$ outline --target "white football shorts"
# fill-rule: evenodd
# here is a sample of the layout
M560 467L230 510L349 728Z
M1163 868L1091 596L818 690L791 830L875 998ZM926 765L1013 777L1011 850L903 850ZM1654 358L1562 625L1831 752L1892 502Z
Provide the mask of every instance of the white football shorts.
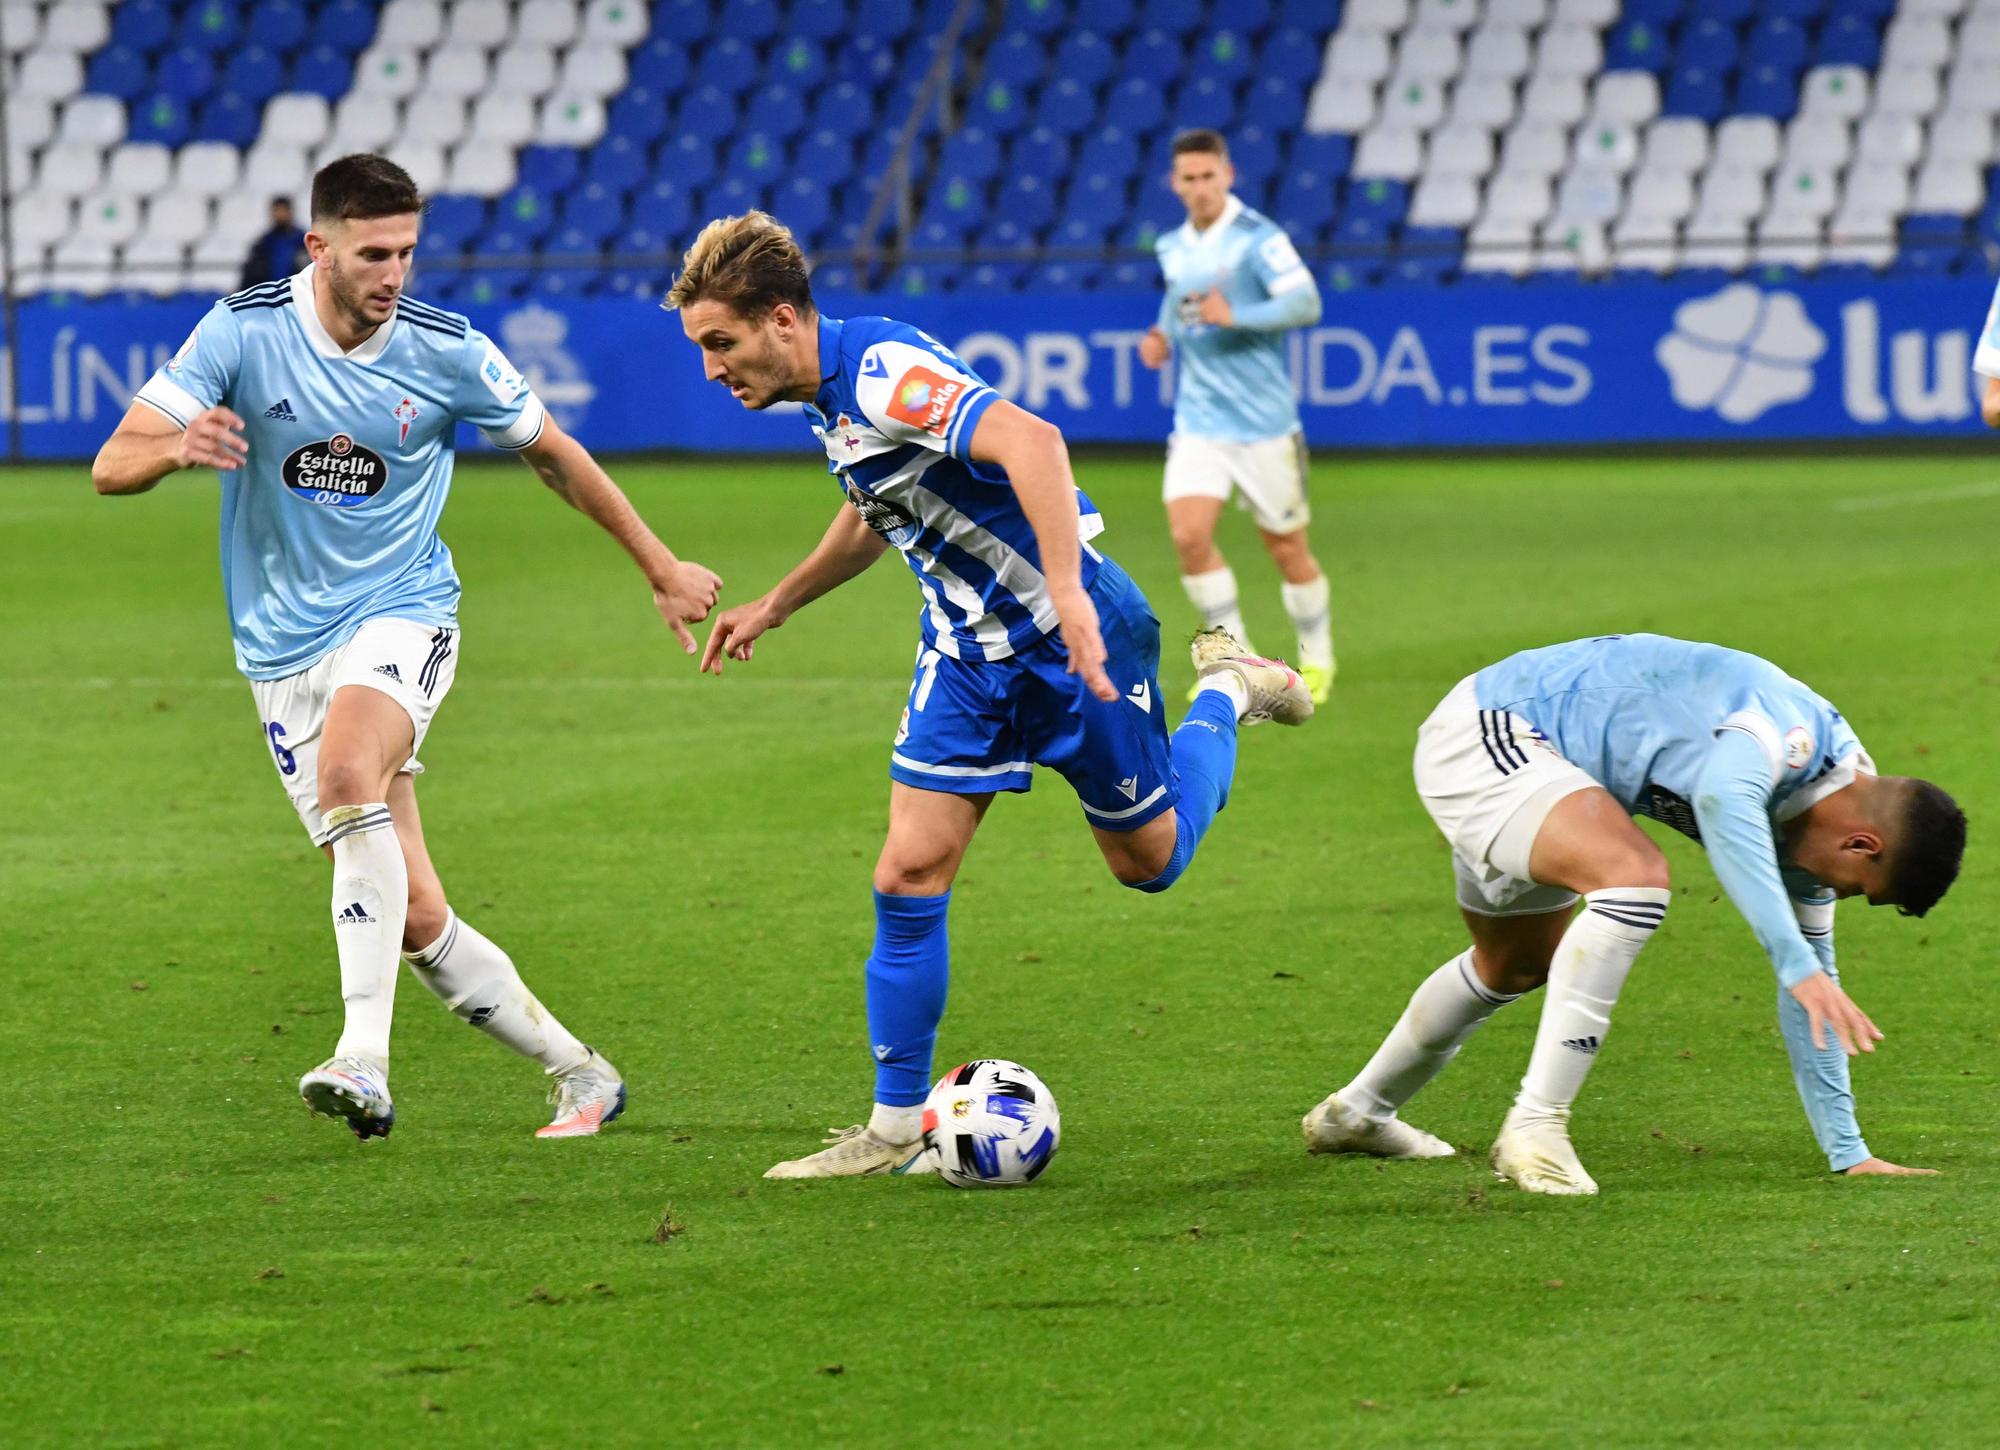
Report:
M1311 518L1306 494L1307 450L1302 429L1288 434L1246 443L1174 432L1169 436L1162 497L1168 502L1184 497L1210 497L1227 502L1233 492L1265 533L1288 534L1305 528Z
M1565 909L1577 900L1573 891L1535 883L1528 874L1534 839L1557 801L1599 782L1560 754L1532 724L1511 712L1480 709L1472 676L1455 686L1419 729L1414 761L1415 782L1423 804L1451 846L1459 904L1468 911L1487 916L1530 915Z
M367 686L393 698L408 712L414 727L412 754L401 773L420 774L424 768L416 757L436 710L454 680L459 651L459 629L392 618L368 620L343 644L300 673L280 679L250 682L268 749L294 807L315 845L325 845L317 787L317 754L326 715L335 692L347 685Z

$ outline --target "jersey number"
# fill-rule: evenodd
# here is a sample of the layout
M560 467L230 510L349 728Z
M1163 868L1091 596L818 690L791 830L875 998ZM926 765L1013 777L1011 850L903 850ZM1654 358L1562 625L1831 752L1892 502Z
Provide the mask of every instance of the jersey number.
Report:
M281 723L273 721L266 724L265 731L275 760L282 774L289 776L296 774L298 768L294 754L281 743L286 732Z

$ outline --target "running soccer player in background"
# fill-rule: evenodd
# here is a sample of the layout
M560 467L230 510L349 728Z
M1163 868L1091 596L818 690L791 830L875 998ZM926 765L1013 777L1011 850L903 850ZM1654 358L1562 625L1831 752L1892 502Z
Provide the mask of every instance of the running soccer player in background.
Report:
M1718 646L1638 633L1583 640L1517 654L1460 682L1420 728L1415 759L1417 791L1452 848L1458 899L1473 945L1432 973L1363 1071L1304 1118L1311 1150L1409 1158L1450 1156L1448 1144L1399 1120L1398 1111L1494 1012L1545 982L1547 991L1528 1071L1492 1151L1494 1169L1526 1190L1566 1196L1597 1192L1569 1141L1568 1114L1607 1035L1610 1013L1638 954L1664 919L1670 898L1667 860L1630 816L1646 814L1704 845L1724 889L1775 966L1780 1024L1805 1112L1833 1171L1855 1175L1920 1173L1873 1157L1856 1126L1847 1059L1883 1036L1841 988L1832 938L1836 899L1856 896L1921 917L1945 894L1959 872L1967 822L1950 795L1922 779L1879 776L1850 726L1830 704L1765 660Z
M1060 431L999 397L950 351L920 330L885 318L821 318L811 296L806 262L788 229L755 211L709 223L694 243L665 302L702 352L705 374L751 410L800 401L845 501L816 549L763 597L720 613L703 648L702 668L721 674L725 660L749 661L759 638L896 547L919 579L925 602L915 677L892 749L889 833L874 872L875 942L866 967L867 1013L877 1072L872 1118L836 1135L824 1151L771 1168L768 1177L819 1177L906 1172L920 1159L920 1118L948 982L946 914L957 869L995 792L1029 790L1035 763L1060 771L1074 788L1098 846L1118 881L1142 891L1163 892L1181 877L1230 790L1239 722L1303 723L1313 708L1302 679L1283 663L1252 657L1219 629L1195 638L1200 690L1182 725L1169 736L1157 681L1158 623L1134 581L1090 543L1104 526L1095 505L1076 487Z
M1980 414L1983 422L1988 428L2000 429L2000 286L1997 286L1974 354L1973 371L1981 380Z
M1177 352L1174 430L1170 437L1162 493L1187 595L1208 626L1221 626L1247 645L1236 576L1214 543L1217 521L1233 491L1250 512L1283 579L1282 600L1297 633L1300 669L1317 704L1327 699L1335 673L1328 583L1308 544L1307 453L1288 365L1284 332L1318 322L1322 303L1311 274L1283 230L1233 196L1234 173L1222 135L1204 128L1180 133L1172 144L1171 186L1188 211L1188 222L1155 242L1166 289L1158 317L1139 347L1142 363L1156 370Z
M416 753L457 669L459 580L436 528L452 480L456 424L478 425L496 446L520 453L548 486L620 542L649 580L655 606L691 655L696 647L686 626L707 616L721 582L704 567L675 560L580 444L564 434L508 359L465 319L402 295L419 235L422 199L408 174L378 155L353 155L330 163L313 178L310 265L292 277L223 298L142 390L92 466L98 493L139 494L181 468L221 470L221 562L238 668L250 679L267 747L306 830L333 862L332 913L346 1023L332 1057L302 1077L299 1092L318 1113L343 1119L361 1139L388 1135L394 1116L386 1069L399 954L456 1016L539 1064L553 1081L554 1118L537 1136L590 1136L622 1111L626 1090L613 1065L571 1034L527 989L508 954L454 914L428 855L415 798Z

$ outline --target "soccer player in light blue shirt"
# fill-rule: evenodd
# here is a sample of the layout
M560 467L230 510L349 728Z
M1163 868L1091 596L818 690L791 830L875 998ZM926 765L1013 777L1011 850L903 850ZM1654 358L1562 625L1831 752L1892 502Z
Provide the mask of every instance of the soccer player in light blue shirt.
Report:
M1141 362L1156 369L1177 356L1175 413L1163 484L1166 511L1181 565L1183 587L1204 621L1247 641L1235 575L1214 542L1220 512L1234 492L1251 513L1283 580L1282 598L1297 634L1300 666L1316 703L1327 699L1335 671L1328 582L1308 547L1307 452L1288 363L1285 333L1318 322L1322 303L1312 276L1284 231L1231 194L1234 176L1224 138L1213 130L1183 131L1173 142L1171 185L1189 213L1186 224L1160 235L1155 246L1166 287L1157 322L1140 345Z
M1664 919L1669 901L1667 860L1630 816L1648 815L1703 845L1725 893L1745 918L1776 971L1779 1019L1805 1113L1833 1171L1851 1174L1916 1173L1873 1156L1856 1125L1847 1057L1872 1050L1881 1034L1841 988L1833 941L1834 902L1853 895L1921 917L1945 894L1959 871L1967 826L1951 796L1923 779L1880 776L1847 722L1829 703L1764 659L1719 646L1638 633L1589 639L1517 654L1460 682L1420 729L1414 770L1420 796L1452 847L1459 901L1473 945L1432 974L1363 1072L1308 1114L1304 1127L1312 1150L1403 1157L1449 1156L1448 1144L1399 1120L1396 1113L1497 1009L1544 982L1548 990L1527 1074L1492 1153L1495 1169L1529 1191L1572 1196L1597 1191L1568 1138L1568 1113L1607 1034L1611 1010L1638 953Z
M763 597L720 614L703 649L704 669L750 659L760 638L812 601L860 574L892 547L904 557L923 596L915 677L891 748L889 832L873 877L877 936L866 967L867 1012L877 1080L873 1114L820 1152L774 1166L767 1177L825 1177L907 1172L924 1163L919 1127L948 980L946 913L960 861L996 792L1026 792L1037 763L1062 773L1075 792L1097 845L1118 881L1141 891L1163 892L1181 878L1230 789L1239 723L1301 723L1313 710L1303 680L1284 664L1245 656L1222 634L1197 638L1198 699L1170 736L1157 680L1159 626L1136 583L1096 546L1104 521L1074 481L1060 431L1001 398L951 351L920 330L884 317L824 318L813 303L806 262L789 230L757 211L711 222L689 250L666 303L701 350L705 374L752 410L799 401L843 502L816 549Z
M416 753L457 668L459 579L436 527L451 484L457 424L477 425L496 446L520 453L547 485L613 536L647 575L657 608L692 654L687 624L706 617L720 580L669 553L580 444L565 435L509 360L464 317L419 303L405 293L423 202L408 174L378 155L355 155L332 162L314 177L310 265L296 275L223 298L144 388L94 462L93 479L100 494L141 494L178 469L220 470L222 573L237 663L258 702L261 737L307 831L333 861L332 913L346 1023L333 1056L301 1080L300 1093L317 1112L344 1120L360 1138L386 1136L395 1117L388 1087L389 1037L399 953L459 1018L540 1064L557 1085L557 1115L540 1136L590 1136L622 1110L626 1089L614 1068L561 1025L528 990L507 954L452 912L427 852L415 800Z

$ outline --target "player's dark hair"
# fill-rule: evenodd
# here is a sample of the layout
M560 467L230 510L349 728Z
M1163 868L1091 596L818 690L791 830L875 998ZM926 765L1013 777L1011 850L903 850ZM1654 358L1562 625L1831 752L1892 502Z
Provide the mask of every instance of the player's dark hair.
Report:
M1925 780L1911 779L1902 795L1900 837L1891 868L1889 895L1903 915L1922 917L1945 895L1960 871L1967 831L1966 817L1953 798L1941 788Z
M698 300L722 302L750 322L762 321L779 304L789 303L805 316L815 314L806 259L789 229L765 212L753 210L743 214L717 219L706 225L684 255L682 268L662 305L668 310L679 310Z
M383 156L371 153L358 153L342 157L321 168L314 177L311 194L311 213L315 225L337 221L362 220L421 213L424 203L418 187L406 171Z
M1212 154L1226 160L1229 154L1226 140L1218 131L1208 128L1194 128L1178 132L1171 143L1171 153L1173 157L1195 153Z

